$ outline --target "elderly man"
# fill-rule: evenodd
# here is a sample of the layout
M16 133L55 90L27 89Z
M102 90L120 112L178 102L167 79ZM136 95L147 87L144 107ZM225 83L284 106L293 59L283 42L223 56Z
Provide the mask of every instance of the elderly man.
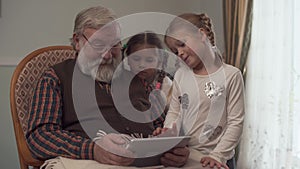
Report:
M75 159L91 159L103 164L121 165L123 166L130 165L135 161L130 156L130 152L121 146L124 142L124 134L142 133L144 135L152 134L154 129L152 123L140 123L131 121L122 116L115 107L111 94L110 87L113 74L121 59L121 47L120 40L118 35L119 31L118 25L112 22L116 18L112 11L103 7L99 6L89 8L82 11L76 16L72 40L72 45L79 55L75 59L67 60L52 67L44 73L39 82L35 91L30 112L28 131L26 138L31 151L36 158L45 160L59 156ZM182 166L186 163L189 153L188 148L176 148L165 154L161 159L161 163L166 166ZM143 92L138 91L134 91L134 97L143 99L132 99L138 102L132 103L137 109L143 111L148 109L149 105L145 102ZM94 141L92 139L98 129L101 129L101 139ZM93 92L84 90L90 86L93 88ZM90 95L95 96L95 99L88 100ZM111 134L113 133L124 133L122 134Z

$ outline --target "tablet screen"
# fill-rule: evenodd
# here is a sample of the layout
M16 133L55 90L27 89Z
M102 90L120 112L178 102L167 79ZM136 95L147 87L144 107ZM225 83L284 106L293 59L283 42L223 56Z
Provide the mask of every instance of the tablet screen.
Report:
M190 140L191 136L178 136L176 137L162 137L142 138L135 138L130 141L126 148L132 152L134 153L135 157L139 158L142 157L149 157L164 153L165 152L173 148L174 147L183 147L187 145L189 140Z
M164 153L175 147L182 147L186 146L191 138L191 136L180 136L176 137L164 137L142 138L138 138L132 139L126 148L134 153L135 157L135 162L131 165L139 167L154 166L160 165L160 159L163 154Z

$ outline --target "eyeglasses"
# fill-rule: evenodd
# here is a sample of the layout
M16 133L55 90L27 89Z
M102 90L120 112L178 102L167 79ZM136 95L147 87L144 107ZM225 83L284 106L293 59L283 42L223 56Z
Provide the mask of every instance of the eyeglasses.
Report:
M94 50L100 53L104 53L110 50L116 51L114 50L120 50L121 48L121 42L119 42L112 46L110 46L105 43L102 42L104 41L97 40L97 39L93 41L89 41L89 40L83 33L82 35L84 38Z

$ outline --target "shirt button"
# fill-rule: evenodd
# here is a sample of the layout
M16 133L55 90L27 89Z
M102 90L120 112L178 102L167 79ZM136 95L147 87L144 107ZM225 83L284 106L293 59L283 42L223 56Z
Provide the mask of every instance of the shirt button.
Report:
M128 127L124 128L128 131L131 129Z

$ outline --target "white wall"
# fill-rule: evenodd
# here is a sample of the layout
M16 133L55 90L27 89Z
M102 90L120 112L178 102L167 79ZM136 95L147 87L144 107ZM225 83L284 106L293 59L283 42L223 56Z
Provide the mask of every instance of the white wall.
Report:
M206 12L212 19L214 23L217 39L217 44L222 51L224 51L222 0L141 0L51 0L2 0L0 22L0 112L0 160L1 168L10 169L14 169L19 168L18 159L10 112L9 101L9 88L11 76L16 65L25 55L38 48L53 45L69 44L68 38L72 35L73 23L74 18L77 12L86 7L97 5L102 5L113 9L119 17L138 12L160 12L169 13L175 15L187 12L194 12L199 13Z
M86 1L80 0L53 0L49 1L31 0L22 1L12 0L2 0L2 15L0 19L0 65L15 65L25 55L38 48L52 45L69 44L68 38L72 36L72 31L74 18L77 12L84 8L91 6L100 4L104 6L112 8L116 12L119 17L138 12L144 12L148 11L155 12L162 12L176 15L185 12L197 12L195 13L205 12L209 14L215 24L216 35L219 48L223 51L224 47L223 42L223 20L222 15L221 0L190 0L186 1L178 0L123 0L90 0Z

